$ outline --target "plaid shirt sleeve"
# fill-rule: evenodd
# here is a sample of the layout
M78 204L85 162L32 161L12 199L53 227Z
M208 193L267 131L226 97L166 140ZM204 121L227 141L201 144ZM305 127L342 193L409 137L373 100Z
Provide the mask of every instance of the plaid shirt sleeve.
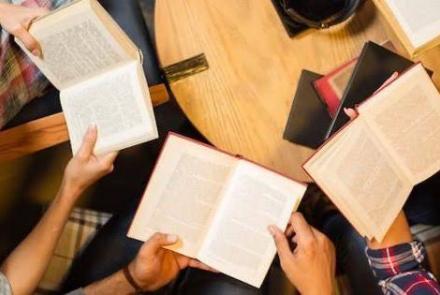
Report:
M15 43L12 35L4 30L0 26L0 129L20 111L22 107L33 99L42 95L47 87L49 86L49 82L26 55ZM72 2L70 0L0 0L1 2L28 7L44 7L50 9L54 9L66 3Z
M397 294L401 295L424 294L440 294L440 286L434 276L423 268L421 264L425 257L426 253L422 243L415 241L411 243L403 244L388 248L376 250L366 249L366 253L372 270L379 282L384 294Z

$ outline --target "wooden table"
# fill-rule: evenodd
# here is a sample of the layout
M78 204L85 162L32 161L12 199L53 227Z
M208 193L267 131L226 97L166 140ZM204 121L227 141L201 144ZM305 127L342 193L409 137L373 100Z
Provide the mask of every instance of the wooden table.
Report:
M270 0L156 0L155 29L157 47L161 66L166 66L205 52L210 70L171 84L171 88L178 102L189 119L212 144L231 153L240 154L255 161L300 180L308 180L301 166L305 159L311 155L312 150L284 141L282 136L301 70L306 69L320 73L325 73L353 57L358 55L365 41L370 40L380 43L390 39L403 52L402 48L384 19L369 0L351 21L325 31L312 31L292 39L288 37ZM440 72L440 48L436 48L421 57L425 65ZM440 86L439 73L435 73L434 80Z

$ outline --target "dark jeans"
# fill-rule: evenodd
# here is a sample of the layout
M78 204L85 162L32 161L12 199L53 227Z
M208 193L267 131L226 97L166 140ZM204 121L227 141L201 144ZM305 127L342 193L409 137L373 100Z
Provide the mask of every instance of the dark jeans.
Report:
M63 288L64 292L70 291L102 279L116 272L125 266L134 259L142 243L136 240L130 239L126 236L135 211L135 207L131 207L121 214L115 216L108 222L80 255L75 260ZM155 293L156 294L180 294L184 295L211 294L232 294L257 295L262 294L262 291L222 274L203 271L195 269L186 269L174 283Z
M338 213L329 217L324 224L322 231L332 240L336 247L338 263L338 270L346 274L349 280L350 286L354 294L367 295L383 294L377 284L377 282L370 269L365 253L366 242L343 216ZM404 207L404 210L410 225L419 224L440 225L440 174L437 174L414 188L409 198Z

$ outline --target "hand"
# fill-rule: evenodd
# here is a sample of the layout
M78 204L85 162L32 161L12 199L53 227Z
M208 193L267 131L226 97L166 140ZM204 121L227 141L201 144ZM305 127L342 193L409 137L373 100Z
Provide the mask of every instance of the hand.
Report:
M282 268L293 285L298 289L300 293L305 295L314 294L333 294L333 282L335 275L335 264L336 260L334 246L326 236L308 224L300 213L294 213L291 218L291 225L286 232L286 236L277 226L270 226L269 230L275 241ZM297 244L295 250L291 251L288 239Z
M0 25L7 31L19 39L29 51L36 56L42 57L42 52L40 47L38 43L32 35L28 31L32 21L36 18L45 15L49 11L44 8L30 8L17 5L10 4L4 3L0 3Z
M357 111L355 109L351 108L345 108L343 109L345 114L351 119L349 120L354 120L358 115Z
M163 248L164 246L168 246L176 243L178 240L177 236L164 234L160 233L156 233L143 245L134 261L130 264L128 268L136 283L144 290L149 292L154 291L164 286L177 277L178 273L187 267L192 267L210 271L216 271L198 261L169 250Z
M95 125L88 128L88 129L84 137L82 145L75 156L71 159L66 168L64 174L64 179L63 184L74 191L80 193L99 179L113 171L113 163L117 155L117 152L113 152L100 156L95 156L93 152L97 139L97 129Z

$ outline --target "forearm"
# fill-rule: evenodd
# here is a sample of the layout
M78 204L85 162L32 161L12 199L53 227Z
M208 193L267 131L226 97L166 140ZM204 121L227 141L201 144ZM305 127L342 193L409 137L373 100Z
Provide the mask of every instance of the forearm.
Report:
M397 245L411 242L413 238L410 229L408 222L403 211L401 211L390 228L388 232L384 238L383 241L379 242L375 240L368 241L368 247L371 249L379 249L388 248Z
M87 286L84 290L85 295L94 295L109 294L109 290L111 290L112 294L126 295L131 294L135 294L135 289L129 284L121 270L111 276L102 280L92 284L93 285Z
M2 266L2 271L8 279L12 287L14 295L30 294L34 291L42 277L53 254L54 250L76 200L80 192L75 190L64 184L62 184L56 197L43 217L38 224L26 238L11 254L6 260Z

